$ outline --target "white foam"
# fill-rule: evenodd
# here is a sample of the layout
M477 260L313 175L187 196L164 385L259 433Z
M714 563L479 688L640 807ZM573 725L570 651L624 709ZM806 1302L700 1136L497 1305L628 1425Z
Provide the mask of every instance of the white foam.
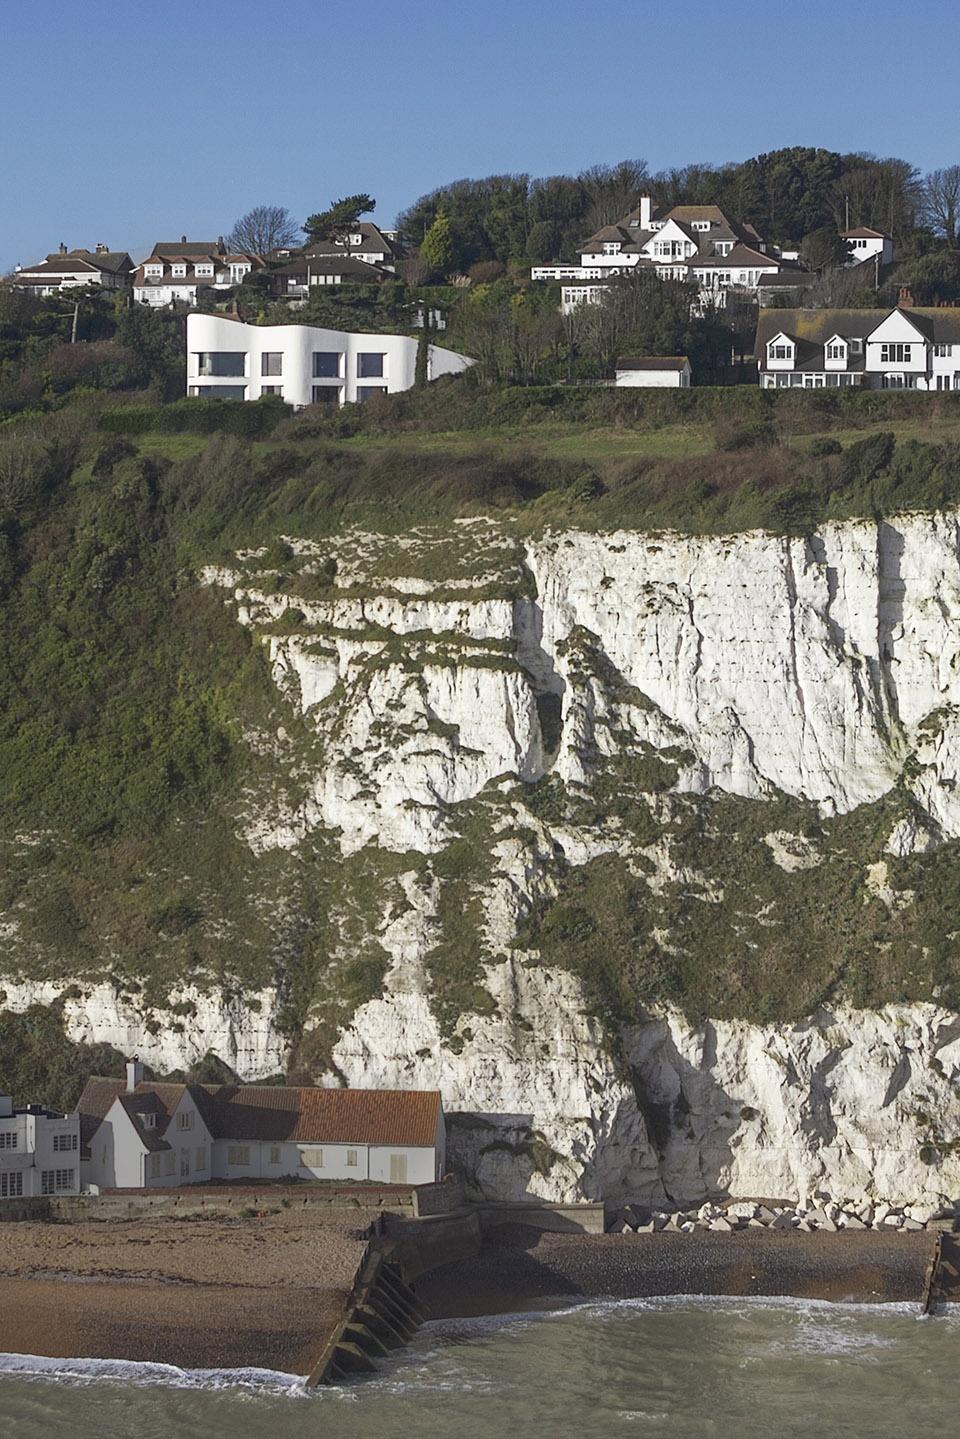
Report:
M167 1364L102 1358L60 1358L0 1352L0 1376L57 1380L80 1384L101 1381L120 1382L124 1385L172 1387L182 1389L245 1389L297 1397L308 1393L303 1377L279 1371L252 1367L231 1369L186 1369Z

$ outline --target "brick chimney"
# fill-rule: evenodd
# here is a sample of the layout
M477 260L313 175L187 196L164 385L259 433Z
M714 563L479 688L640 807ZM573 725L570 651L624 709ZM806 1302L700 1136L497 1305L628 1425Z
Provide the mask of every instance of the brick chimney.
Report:
M102 254L109 253L107 245L102 243L97 242L95 253Z
M61 241L59 245L59 255L67 255L67 247L65 243Z
M650 194L642 194L639 198L639 228L642 230L649 230L652 217L652 200Z
M909 308L914 306L914 298L910 289L903 287L900 289L897 304L899 308Z
M144 1066L137 1056L133 1056L126 1063L126 1093L133 1093L144 1078Z

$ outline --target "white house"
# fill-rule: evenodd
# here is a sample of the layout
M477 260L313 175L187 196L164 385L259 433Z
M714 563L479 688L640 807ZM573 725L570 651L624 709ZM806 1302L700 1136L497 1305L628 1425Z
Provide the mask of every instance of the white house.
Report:
M960 307L915 307L908 291L902 291L895 309L831 310L791 309L765 309L760 312L755 349L761 386L768 388L815 388L855 386L860 388L935 391L960 390Z
M401 392L415 383L418 340L401 335L353 334L305 325L256 326L221 315L192 314L187 317L187 395L253 400L263 395L278 395L294 406L363 402L376 394ZM474 361L456 352L430 344L428 355L428 379L464 372Z
M287 1179L423 1184L441 1179L445 1171L445 1123L439 1091L400 1091L155 1083L143 1081L143 1067L134 1059L126 1065L126 1079L93 1078L88 1081L78 1105L84 1143L84 1181L105 1188L154 1188L223 1180L276 1181Z
M604 280L646 268L662 278L693 282L698 286L701 307L709 303L723 307L728 288L755 293L760 283L772 276L804 273L794 261L785 259L763 240L753 226L733 220L717 205L681 205L662 210L655 207L650 195L642 195L635 210L615 224L603 227L582 244L579 265L561 263L533 265L530 277L562 282L562 311L568 315L579 303L597 303L604 293Z
M46 297L52 294L94 285L106 290L116 290L127 286L134 267L131 257L125 252L111 252L106 245L98 244L94 251L79 249L69 251L62 242L57 253L48 254L44 260L34 265L16 267L12 281L14 288Z
M230 253L221 237L215 242L190 242L183 235L179 241L157 243L150 255L137 266L133 278L133 294L136 302L157 307L167 306L174 302L196 307L198 289L209 288L223 291L241 283L247 274L264 266L261 256L243 252Z
M10 1096L0 1095L0 1200L80 1193L80 1121L77 1115L66 1116L34 1103L23 1109L15 1109Z
M689 359L685 356L674 357L622 357L616 362L614 383L616 387L663 387L690 388L692 371Z
M879 263L883 266L892 264L894 256L893 243L890 237L879 231L869 227L861 226L841 232L841 238L846 241L849 251L848 266L876 260L879 256Z

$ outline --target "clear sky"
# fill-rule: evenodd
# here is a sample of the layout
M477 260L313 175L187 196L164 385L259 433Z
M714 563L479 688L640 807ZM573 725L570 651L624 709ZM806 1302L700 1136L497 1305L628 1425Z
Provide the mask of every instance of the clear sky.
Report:
M652 169L694 161L724 162L793 143L900 156L924 170L959 161L957 72L960 8L948 0L740 0L602 0L596 5L558 0L234 0L211 4L170 0L132 8L112 0L0 0L0 272L36 260L63 240L71 247L102 242L142 259L155 241L181 235L213 239L256 203L282 204L300 218L343 194L366 189L378 199L376 218L386 225L417 196L452 179L510 171L552 175L627 158L645 158Z

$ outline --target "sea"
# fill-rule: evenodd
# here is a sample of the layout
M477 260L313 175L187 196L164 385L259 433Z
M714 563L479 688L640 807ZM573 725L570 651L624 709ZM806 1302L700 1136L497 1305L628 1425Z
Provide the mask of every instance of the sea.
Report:
M682 1298L585 1304L541 1313L427 1324L407 1350L394 1356L375 1377L317 1391L306 1391L301 1380L269 1371L186 1371L158 1365L0 1356L0 1439L197 1439L520 1439L667 1436L675 1439L933 1439L956 1433L960 1379L960 1306L928 1319L907 1305L848 1305L777 1299Z

